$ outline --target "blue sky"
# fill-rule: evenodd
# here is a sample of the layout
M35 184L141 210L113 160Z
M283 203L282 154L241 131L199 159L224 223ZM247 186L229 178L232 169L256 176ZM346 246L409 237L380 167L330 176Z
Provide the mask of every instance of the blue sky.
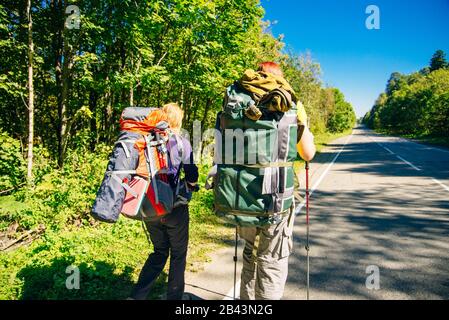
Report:
M374 0L370 1L358 0L260 0L266 12L264 20L277 21L270 29L274 35L284 34L286 45L297 53L311 52L313 58L321 64L323 81L326 85L340 88L345 95L348 101L352 103L358 116L363 116L372 106L378 95L382 92L391 73L396 71L406 73L417 71L428 64L433 53L438 49L444 50L449 60L449 0ZM368 16L365 12L368 5L377 5L380 10L380 30L368 30L365 26L365 21Z

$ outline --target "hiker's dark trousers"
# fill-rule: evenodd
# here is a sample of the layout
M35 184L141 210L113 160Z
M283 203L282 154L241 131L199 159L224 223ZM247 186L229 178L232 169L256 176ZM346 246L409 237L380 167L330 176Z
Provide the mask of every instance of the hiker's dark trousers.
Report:
M142 300L146 299L155 281L163 270L170 253L170 263L168 281L167 300L181 300L184 292L185 283L184 280L188 242L189 214L187 204L177 208L163 219L157 222L146 223L154 248L154 252L150 254L144 265L131 297L138 300Z

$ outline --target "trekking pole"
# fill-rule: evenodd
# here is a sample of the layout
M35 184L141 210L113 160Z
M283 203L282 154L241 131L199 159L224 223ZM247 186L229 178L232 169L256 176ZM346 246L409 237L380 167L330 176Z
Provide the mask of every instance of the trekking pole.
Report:
M233 260L234 258L234 287L233 296L233 300L236 300L236 292L237 274L237 259L238 261L237 255L238 237L238 229L236 225L235 234L235 250Z
M309 242L309 193L310 195L309 188L309 162L305 161L306 179L306 245L305 247L307 255L307 300L309 300L309 279L310 274L309 253L310 249Z

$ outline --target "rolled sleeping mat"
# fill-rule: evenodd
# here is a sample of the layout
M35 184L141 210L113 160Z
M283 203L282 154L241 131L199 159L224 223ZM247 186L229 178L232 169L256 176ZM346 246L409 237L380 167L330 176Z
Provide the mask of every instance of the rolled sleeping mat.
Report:
M131 171L136 169L139 161L139 153L137 149L133 147L133 143L126 142L116 144L110 157L106 172L97 194L91 213L93 217L100 221L112 223L116 222L119 218L125 197L126 191L120 181L126 178L129 182L131 179L131 174L117 174L115 178L113 176L113 171L131 170ZM121 138L125 140L126 136L122 134Z
M153 111L157 109L158 108L154 108L134 107L128 107L123 110L121 117L122 120L127 120L142 121L146 118L147 118L149 114Z

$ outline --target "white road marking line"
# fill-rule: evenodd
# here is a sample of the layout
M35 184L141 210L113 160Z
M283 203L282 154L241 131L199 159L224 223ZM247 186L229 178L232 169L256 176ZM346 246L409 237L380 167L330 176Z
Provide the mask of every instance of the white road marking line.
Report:
M388 151L390 154L395 155L395 153L390 150L390 149L386 147L381 145L384 149Z
M390 154L395 155L395 153L391 151L391 150L380 143L372 138L371 136L370 139L384 149L390 153Z
M350 135L347 139L346 141L332 161L321 175L320 177L313 186L311 190L310 189L309 198L313 194L320 184L331 168L338 158L345 147L352 137L352 135ZM299 206L296 210L296 214L298 217L300 210L304 207L305 203L305 199Z
M422 171L422 170L400 156L398 155L395 156L405 163L410 166L414 169L418 171ZM444 189L447 191L449 191L449 187L440 181L434 178L430 178L433 179L431 180L438 184ZM374 142L375 142L380 146L388 151L392 154L394 154L393 152L386 147L385 147L373 139L371 138ZM404 140L404 142L408 142L422 146L426 147L428 146L421 145L421 144L406 140ZM432 147L430 147L428 148L439 150L444 152L448 152L447 151Z
M434 147L427 146L422 144L411 141L406 139L401 138L397 139L401 142L409 142L409 143L418 145L418 146L436 150L449 153L449 151L448 151ZM418 171L422 171L422 170L400 156L396 155L399 159L414 169ZM440 181L434 178L431 178L434 182L438 184L444 189L449 192L449 187ZM380 146L394 155L394 154L391 150L386 147L385 147L378 142L374 140L374 139L370 137L370 138Z
M434 178L432 178L433 181L438 184L442 187L447 191L449 191L449 187L444 184L440 181Z
M313 186L310 192L309 197L313 194L316 189L320 184L329 171L332 166L336 161L343 150L352 137L352 133L347 139L343 146L340 149L338 153L322 174L318 180ZM228 297L233 297L234 291L234 287L232 287L228 292L223 300L232 300L232 299ZM302 208L303 208L305 204L305 199L299 206L296 210L296 216L298 216ZM235 288L240 288L241 283L240 279L236 284ZM237 297L235 298L239 298L239 291L238 289L236 295Z
M422 171L422 170L411 163L400 156L398 155L395 156L398 158L402 161L407 164L414 169L418 171Z
M350 135L331 163L328 166L319 179L314 185L311 190L310 195L311 196L327 174L332 166L336 161L346 145L352 137L352 135ZM401 157L396 155L399 159L410 166L417 171L421 171L421 170L408 161ZM234 293L234 286L228 292L223 300L233 300L229 297L232 297ZM390 154L395 155L390 149L384 146L370 137L370 139L376 143L381 147L390 153ZM441 186L446 190L449 191L449 187L444 184L438 180L434 178L432 178L433 181ZM299 206L296 210L296 215L297 217L305 204L305 199ZM433 147L429 147L429 148L438 150L444 152L449 152L449 151L444 150ZM240 288L241 282L239 279L236 284L236 288ZM238 300L239 296L239 292L237 289L236 297ZM410 143L419 144L414 142L405 140ZM424 145L418 144L422 146Z
M296 216L299 216L300 212L304 206L305 204L305 200L303 200L300 204L298 208L295 208Z

